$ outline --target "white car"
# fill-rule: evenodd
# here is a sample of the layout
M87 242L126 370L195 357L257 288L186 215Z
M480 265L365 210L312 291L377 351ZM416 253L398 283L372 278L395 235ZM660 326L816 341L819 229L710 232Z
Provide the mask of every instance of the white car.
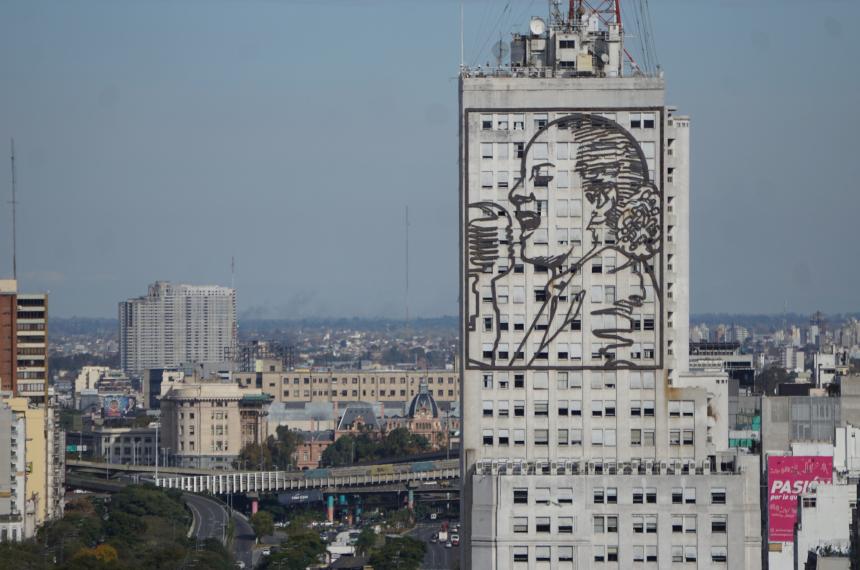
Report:
M269 556L271 553L271 549L267 547L268 548L264 548L261 553L264 556Z

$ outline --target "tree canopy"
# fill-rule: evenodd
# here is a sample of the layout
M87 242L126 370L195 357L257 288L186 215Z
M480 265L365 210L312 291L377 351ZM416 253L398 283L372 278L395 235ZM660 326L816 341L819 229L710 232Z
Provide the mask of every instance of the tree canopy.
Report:
M380 460L390 459L427 451L430 445L426 438L412 433L406 428L397 428L387 433L384 437L378 438L371 432L363 432L356 435L344 435L339 438L322 453L321 464L328 467L346 466Z

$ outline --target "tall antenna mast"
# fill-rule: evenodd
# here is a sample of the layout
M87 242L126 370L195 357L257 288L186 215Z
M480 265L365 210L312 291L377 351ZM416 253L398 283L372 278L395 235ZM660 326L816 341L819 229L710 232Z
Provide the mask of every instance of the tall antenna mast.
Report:
M462 70L464 66L464 17L463 2L460 2L460 69Z
M12 194L11 204L12 208L12 245L13 279L17 280L17 239L16 216L16 208L17 204L16 195L16 174L14 137L11 140L11 172Z
M231 289L235 289L235 257L231 255Z
M405 315L406 325L408 328L409 322L409 217L408 204L405 208Z

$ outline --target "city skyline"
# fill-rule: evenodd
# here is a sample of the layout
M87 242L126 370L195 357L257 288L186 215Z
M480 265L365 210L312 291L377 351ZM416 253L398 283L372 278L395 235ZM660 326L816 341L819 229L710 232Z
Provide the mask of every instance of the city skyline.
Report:
M116 303L154 280L229 285L231 258L235 256L238 314L245 317L404 316L404 207L410 206L410 314L417 317L457 314L456 268L447 261L456 246L455 80L458 60L458 3L370 3L214 5L201 16L193 5L79 3L72 8L37 2L5 4L0 32L7 87L0 94L0 139L3 150L1 236L10 237L8 139L16 137L18 176L19 281L23 290L50 292L55 316L113 317ZM844 13L808 14L801 2L768 2L740 11L728 3L686 5L671 1L651 7L658 54L669 81L669 95L704 134L692 148L691 312L769 313L858 311L850 286L860 270L844 262L836 246L851 239L851 217L860 197L850 192L859 173L849 154L860 115L850 100L858 80L839 71L839 60L793 49L797 27L834 54L847 47L848 34L841 22L860 11L857 6L834 2ZM513 2L506 13L495 3L467 2L465 8L467 64L486 61L496 33L519 29L529 3ZM320 22L353 46L352 30L385 26L387 34L361 34L362 50L345 50L341 39L295 58L288 46L311 40ZM839 110L840 120L823 123L805 102L814 98L820 108ZM11 247L0 249L0 275L11 275ZM427 40L414 43L410 22L420 18ZM795 133L822 131L821 136L803 138ZM312 234L316 247L302 246ZM729 26L736 41L724 40ZM807 80L793 80L800 68ZM804 163L802 172L786 167Z

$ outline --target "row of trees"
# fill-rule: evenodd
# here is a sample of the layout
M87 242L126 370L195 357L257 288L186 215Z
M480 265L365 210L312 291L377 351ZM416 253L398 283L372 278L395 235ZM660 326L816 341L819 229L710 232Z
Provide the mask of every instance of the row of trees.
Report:
M232 567L231 556L216 539L197 546L186 536L192 517L182 503L180 492L163 490L150 486L130 486L106 499L84 497L68 502L64 518L46 524L35 539L21 543L0 543L0 569L31 570L42 569L49 566L66 570L97 570L140 569L171 570L177 568L227 570Z
M380 438L371 432L365 432L355 435L343 435L323 452L321 460L322 466L331 467L347 466L381 460L395 458L428 451L430 447L429 441L425 437L413 434L407 428L396 428Z

